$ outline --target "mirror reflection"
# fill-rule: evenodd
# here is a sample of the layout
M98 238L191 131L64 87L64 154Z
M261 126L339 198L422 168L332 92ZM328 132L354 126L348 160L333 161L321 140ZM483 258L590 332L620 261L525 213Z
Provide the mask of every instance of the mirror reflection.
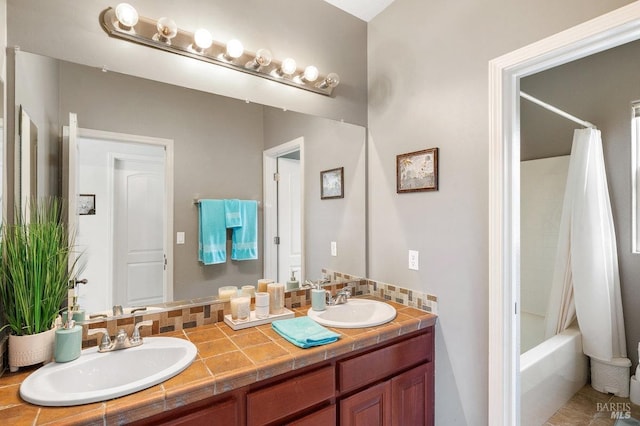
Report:
M99 158L89 149L88 158L107 165L102 168L90 167L79 175L76 194L93 195L95 214L77 215L77 241L87 250L84 254L86 284L79 289L80 308L90 312L110 310L116 304L130 305L144 303L158 297L139 278L145 274L133 274L133 282L122 286L128 274L116 273L112 260L122 255L117 246L139 247L136 242L154 240L155 246L148 249L158 252L157 241L165 241L162 255L166 257L169 287L162 296L165 301L186 300L216 295L220 286L256 284L261 277L284 283L290 279L292 270L300 283L321 278L323 268L365 277L365 131L362 127L211 94L18 51L15 55L16 103L45 112L33 119L39 129L38 150L47 152L47 159L38 165L39 194L62 194L70 182L62 180L61 160L66 154L58 142L63 126L69 126L69 113L77 113L79 135L97 135L103 142L111 137L134 136L134 152L126 151L121 144ZM223 263L208 266L198 261L198 206L194 199L228 199L255 200L259 203L257 235L259 255L257 260L234 261L229 258ZM144 231L135 226L134 242L123 243L122 226L113 216L100 217L114 210L114 170L136 169L134 175L147 173L150 159L136 150L151 140L172 141L172 157L165 156L164 172L172 175L167 188L145 190L149 182L127 197L129 209L140 214L132 223L167 221L165 238L156 238L159 231ZM292 218L278 220L277 202L266 198L274 181L264 158L291 157L296 150L299 154L299 179L290 181L289 193L299 195L300 208L291 208ZM344 199L320 200L320 171L344 167ZM148 207L156 203L145 198L153 192L164 192L164 200L174 199L164 215L155 216ZM300 232L287 246L289 254L283 256L273 237L292 229ZM264 266L274 258L282 260L283 266L270 269ZM97 176L108 182L102 186L91 180ZM231 238L227 236L227 253L231 253ZM284 191L278 186L276 195ZM268 219L275 212L275 221ZM144 237L151 232L155 238ZM167 149L156 154L166 155Z

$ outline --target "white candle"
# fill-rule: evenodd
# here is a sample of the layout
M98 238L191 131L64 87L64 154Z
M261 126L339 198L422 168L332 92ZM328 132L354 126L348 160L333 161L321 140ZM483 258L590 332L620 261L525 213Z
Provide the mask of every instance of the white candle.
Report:
M223 286L225 287L220 287L218 290L219 299L222 300L228 300L232 297L236 296L238 293L238 288L234 286Z
M284 309L284 284L278 283L271 283L267 285L267 291L270 295L269 300L269 314L281 314Z
M267 318L269 317L269 301L270 295L266 292L256 292L255 295L255 309L256 317L260 319Z
M245 321L249 318L250 312L250 298L245 296L241 296L232 298L230 302L231 308L231 312L232 320L237 321Z
M241 293L250 297L253 297L255 294L255 286L251 285L246 285L241 287Z
M273 283L273 280L269 279L261 279L259 280L258 281L258 292L267 292L267 288L268 284Z

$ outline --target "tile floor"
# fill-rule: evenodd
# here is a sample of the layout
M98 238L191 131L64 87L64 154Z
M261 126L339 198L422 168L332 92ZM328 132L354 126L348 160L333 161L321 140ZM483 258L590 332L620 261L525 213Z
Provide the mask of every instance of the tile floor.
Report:
M616 419L612 418L612 412L619 411L624 417L628 411L633 419L640 419L640 406L631 403L629 398L622 398L608 394L601 393L593 389L590 384L587 384L564 406L555 413L543 426L585 425L586 426L612 426L616 424ZM627 423L617 423L620 424L635 424L632 419Z

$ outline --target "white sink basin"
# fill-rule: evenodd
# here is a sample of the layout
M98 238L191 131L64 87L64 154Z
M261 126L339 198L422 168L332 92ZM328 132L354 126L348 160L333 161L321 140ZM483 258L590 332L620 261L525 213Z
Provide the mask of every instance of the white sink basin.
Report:
M323 311L315 311L310 308L306 315L322 325L338 328L359 328L380 325L392 321L396 316L396 312L395 308L386 303L378 301L365 299L349 299L347 303L338 305L329 306Z
M49 363L40 368L26 378L20 387L20 395L24 400L34 404L48 406L67 406L84 404L106 400L130 394L147 388L162 382L178 374L189 366L197 354L197 348L190 342L183 339L168 337L145 337L143 345L132 348L110 352L98 353L96 347L84 350L79 359L65 363Z

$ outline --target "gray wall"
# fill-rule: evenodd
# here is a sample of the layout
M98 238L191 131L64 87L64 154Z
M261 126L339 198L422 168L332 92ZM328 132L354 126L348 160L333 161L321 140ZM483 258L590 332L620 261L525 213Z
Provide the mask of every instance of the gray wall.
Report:
M227 262L219 265L205 266L197 261L197 247L198 211L193 198L219 198L262 199L262 153L263 139L262 106L237 100L111 72L105 73L98 69L61 62L60 81L60 123L68 123L68 112L78 112L79 127L85 128L172 139L174 144L174 231L185 231L186 237L185 245L174 245L174 298L178 300L215 294L219 286L251 283L262 277L262 261ZM259 246L262 244L262 221L259 220Z
M607 175L616 232L624 315L629 359L633 361L632 372L639 361L637 347L640 337L640 255L631 253L631 121L631 103L640 99L640 40L526 78L521 80L521 89L582 119L592 122L601 130ZM541 158L570 153L573 129L581 127L554 114L522 101L521 119L522 145L522 156Z
M516 49L629 3L622 0L511 1L497 0L463 0L454 2L411 0L398 0L368 25L369 116L369 233L370 277L437 295L439 317L436 332L436 425L478 425L487 423L488 355L488 91L488 61ZM440 191L427 193L395 194L395 155L430 147L440 147ZM420 272L407 270L408 249L420 251Z
M58 61L45 57L10 51L9 56L9 65L11 66L15 63L15 75L21 76L16 81L14 94L15 99L7 113L7 122L8 132L13 130L14 136L18 141L18 120L14 117L18 117L20 105L26 111L37 128L38 140L38 165L47 165L38 169L38 196L59 194L58 189L58 183L59 169L58 165L59 153L58 135L60 131L58 124L58 108L60 103L58 86L59 78ZM11 198L7 197L8 203Z
M265 108L265 149L276 146L302 136L305 142L305 207L305 227L304 232L306 252L305 257L307 276L314 280L319 279L322 267L363 277L366 276L366 188L365 164L366 156L365 128L358 126L274 109ZM344 166L344 198L320 200L320 171ZM330 255L330 241L337 242L337 257Z
M366 125L366 23L320 0L247 0L240 2L221 0L198 1L144 0L130 0L141 16L156 18L169 15L183 29L193 31L201 27L209 29L216 40L224 42L232 38L239 38L247 50L253 52L263 47L269 48L277 59L281 60L288 56L295 58L300 67L314 63L323 74L336 71L341 77L341 83L333 98L297 89L218 66L109 37L99 24L99 16L102 11L118 3L106 0L81 1L73 0L8 0L8 46L18 45L23 50L73 62L112 70L124 73L259 103L346 121Z

